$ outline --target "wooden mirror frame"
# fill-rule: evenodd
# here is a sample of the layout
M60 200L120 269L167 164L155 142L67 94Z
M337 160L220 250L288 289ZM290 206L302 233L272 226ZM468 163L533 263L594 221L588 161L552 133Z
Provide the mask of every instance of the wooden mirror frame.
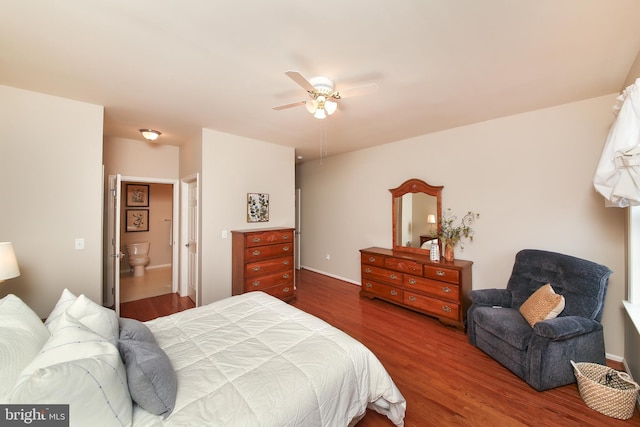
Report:
M424 193L437 198L436 218L437 234L439 234L441 229L442 209L442 192L443 186L433 186L419 179L409 179L398 187L390 190L392 198L392 222L393 250L425 254L429 254L430 250L417 247L397 245L397 238L398 222L397 214L399 207L396 202L406 194L411 193ZM425 211L425 216L428 214Z

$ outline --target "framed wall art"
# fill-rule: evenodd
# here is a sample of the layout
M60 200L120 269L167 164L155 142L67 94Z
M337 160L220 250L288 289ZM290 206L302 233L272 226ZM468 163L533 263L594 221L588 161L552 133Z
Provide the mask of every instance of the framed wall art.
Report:
M149 207L149 185L139 184L127 184L127 199L126 203L127 207Z
M247 222L269 222L269 194L259 193L247 193Z
M126 209L126 232L138 232L149 231L149 209Z

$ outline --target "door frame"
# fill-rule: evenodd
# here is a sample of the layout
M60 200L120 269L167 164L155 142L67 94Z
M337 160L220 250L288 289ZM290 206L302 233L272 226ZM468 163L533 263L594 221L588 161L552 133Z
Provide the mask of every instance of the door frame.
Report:
M198 172L181 179L181 186L180 207L182 220L180 226L180 263L182 267L180 270L180 284L179 291L181 296L188 296L188 273L189 264L188 260L189 254L189 250L183 246L188 242L189 236L189 222L190 218L188 213L189 207L189 197L188 186L195 182L197 198L197 214L196 223L198 240L196 247L196 265L195 278L196 282L195 287L196 298L195 303L196 307L201 306L200 262L200 208L200 177Z
M172 213L173 217L172 226L172 292L176 293L179 287L179 246L176 241L179 231L180 216L179 201L179 180L175 179L169 179L120 175L120 182L123 183L127 182L142 183L165 184L172 185ZM119 297L119 288L114 290L114 304L118 313L120 304ZM111 256L110 252L103 255L106 256ZM120 230L114 231L120 234Z

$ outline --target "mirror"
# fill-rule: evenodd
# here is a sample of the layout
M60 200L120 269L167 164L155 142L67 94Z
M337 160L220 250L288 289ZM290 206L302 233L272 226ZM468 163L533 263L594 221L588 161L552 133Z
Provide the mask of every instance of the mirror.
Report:
M404 251L429 254L429 247L421 248L422 244L429 241L439 233L442 212L441 201L442 186L432 186L419 179L410 179L398 187L390 190L392 197L393 250Z

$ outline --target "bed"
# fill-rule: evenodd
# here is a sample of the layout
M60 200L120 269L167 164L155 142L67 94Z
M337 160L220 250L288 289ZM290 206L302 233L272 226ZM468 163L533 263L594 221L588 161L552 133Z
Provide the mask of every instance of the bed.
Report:
M143 323L114 317L114 312L65 290L44 326L33 312L32 320L13 294L0 300L0 396L4 402L28 404L45 403L70 403L70 425L192 426L196 425L241 426L348 426L356 424L369 408L386 415L393 424L403 427L406 401L376 356L361 343L323 321L262 292L251 292ZM8 344L31 338L26 350L11 355ZM20 314L10 313L20 306Z

